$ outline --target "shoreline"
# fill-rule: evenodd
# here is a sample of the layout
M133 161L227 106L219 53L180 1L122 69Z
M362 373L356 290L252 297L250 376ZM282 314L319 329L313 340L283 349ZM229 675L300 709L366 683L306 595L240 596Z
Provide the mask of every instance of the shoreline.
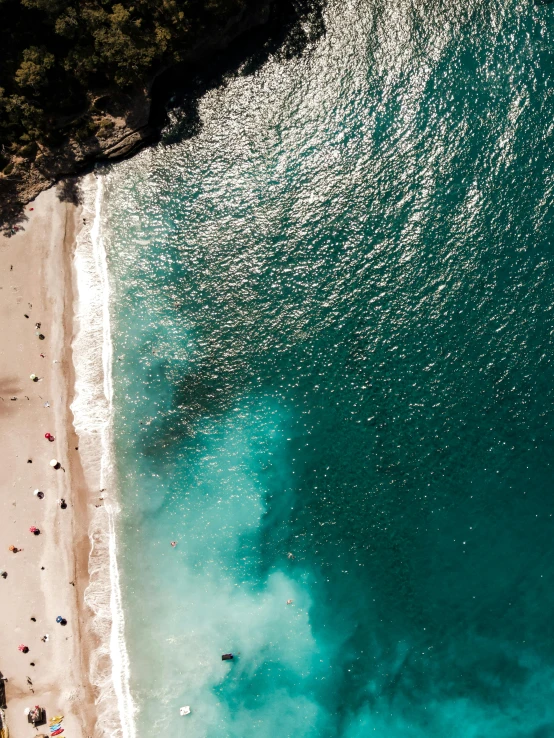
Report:
M32 730L23 710L39 705L45 708L47 721L54 715L63 715L64 735L76 738L129 733L118 704L103 698L104 686L113 680L113 626L118 618L111 617L98 628L99 614L90 603L92 563L100 528L110 537L117 508L98 500L100 487L92 484L86 454L87 440L79 431L76 408L79 384L79 338L87 340L88 325L79 325L80 275L76 260L79 245L88 230L83 218L86 201L79 205L60 201L54 188L44 191L26 209L26 226L9 239L0 235L0 313L5 334L0 354L0 431L5 439L0 510L0 567L8 576L0 579L3 627L0 631L0 674L5 680L6 702L5 719L12 738L21 738ZM112 603L112 575L108 570L102 578L103 597ZM58 458L62 468L53 471L48 462ZM115 544L100 547L115 557ZM58 614L67 620L65 628L55 622ZM42 341L36 334L35 321L41 324ZM29 533L29 526L40 528L40 536ZM33 494L34 488L44 492L43 500ZM18 652L19 644L29 647L29 653ZM45 431L53 434L55 442L45 440ZM57 503L62 497L68 503L65 510ZM12 544L21 550L14 554L7 549ZM38 374L38 382L29 380L30 373ZM48 732L48 723L38 730Z
M110 311L110 288L106 254L101 233L102 177L90 174L81 179L83 225L76 240L73 263L73 272L76 286L74 305L73 364L75 372L75 390L71 408L74 426L79 438L82 468L87 487L91 492L88 533L90 544L88 563L89 580L84 593L84 603L90 612L90 626L96 645L91 654L89 674L96 691L96 715L103 728L97 734L130 738L135 737L134 714L135 710L129 687L129 667L124 632L124 619L119 582L116 527L119 510L112 438L113 413L112 394L112 348Z

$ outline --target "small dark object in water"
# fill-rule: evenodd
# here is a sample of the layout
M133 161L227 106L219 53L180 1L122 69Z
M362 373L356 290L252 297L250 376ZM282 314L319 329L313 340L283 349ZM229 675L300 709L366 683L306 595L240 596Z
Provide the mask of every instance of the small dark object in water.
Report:
M232 660L234 657L232 653L222 654L222 661Z

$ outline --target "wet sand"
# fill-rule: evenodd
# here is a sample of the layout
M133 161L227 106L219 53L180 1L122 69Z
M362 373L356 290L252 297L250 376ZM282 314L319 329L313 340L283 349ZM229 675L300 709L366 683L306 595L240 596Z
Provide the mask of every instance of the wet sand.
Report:
M7 578L0 578L0 672L6 680L7 724L12 738L37 735L24 714L24 709L38 704L46 709L48 718L64 714L62 738L79 738L94 734L94 694L89 682L90 614L82 598L88 579L88 511L93 501L84 483L70 407L74 383L71 348L73 321L72 252L80 216L79 207L59 200L55 189L49 189L26 208L28 221L12 238L0 237L0 320L2 340L0 348L0 437L2 441L2 461L0 507L0 569L7 571ZM55 457L62 466L56 471L48 464ZM58 614L67 620L65 627L55 622ZM20 643L30 648L26 654L17 650ZM65 510L56 502L63 497L68 504ZM32 525L40 529L38 537L28 530ZM33 494L35 488L44 492L43 500ZM55 437L53 443L44 438L47 432ZM49 733L47 724L38 729L40 733ZM36 335L38 321L44 341ZM21 550L15 554L9 550L10 544ZM30 374L38 375L40 381L32 382Z

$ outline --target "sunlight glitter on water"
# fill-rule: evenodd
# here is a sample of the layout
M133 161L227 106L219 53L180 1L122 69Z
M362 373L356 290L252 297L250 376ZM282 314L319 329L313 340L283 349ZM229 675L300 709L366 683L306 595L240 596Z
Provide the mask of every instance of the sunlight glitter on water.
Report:
M140 707L138 735L161 729L176 735L237 738L403 736L546 736L554 723L549 690L554 652L550 621L552 564L551 433L552 173L549 145L553 8L518 4L358 3L328 5L326 35L300 58L270 60L263 68L209 93L200 104L201 130L192 138L144 152L106 176L106 237L113 288L115 431L124 522L120 532L133 696ZM241 652L232 664L220 661L226 651ZM192 715L179 718L182 704L191 704Z

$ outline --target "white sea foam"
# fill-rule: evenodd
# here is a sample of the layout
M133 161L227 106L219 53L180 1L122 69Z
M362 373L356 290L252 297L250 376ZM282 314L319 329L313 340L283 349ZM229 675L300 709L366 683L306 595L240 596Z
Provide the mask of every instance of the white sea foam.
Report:
M116 527L119 510L115 488L112 439L113 398L112 381L112 346L109 308L110 290L106 253L101 228L102 178L91 174L83 180L83 217L86 221L77 239L74 261L77 289L75 305L76 329L73 345L73 358L75 369L75 396L72 407L86 482L93 498L104 497L104 505L95 509L89 531L91 546L89 565L90 581L85 593L85 602L93 612L93 633L95 648L91 656L90 673L91 682L97 687L97 720L95 733L97 737L136 738L135 709L129 687L129 663L124 637L124 622L117 557Z

